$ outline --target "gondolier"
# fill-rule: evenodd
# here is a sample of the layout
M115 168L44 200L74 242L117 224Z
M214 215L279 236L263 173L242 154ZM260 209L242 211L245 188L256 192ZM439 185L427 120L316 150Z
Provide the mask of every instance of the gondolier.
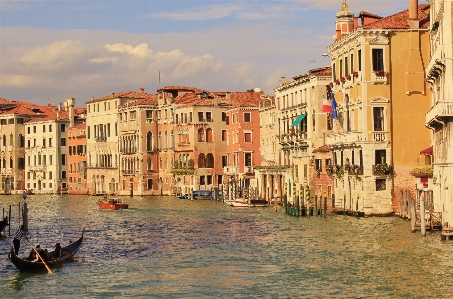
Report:
M15 254L17 255L19 251L20 247L20 241L25 234L25 232L23 230L23 225L21 225L20 229L15 233L13 241L14 249Z

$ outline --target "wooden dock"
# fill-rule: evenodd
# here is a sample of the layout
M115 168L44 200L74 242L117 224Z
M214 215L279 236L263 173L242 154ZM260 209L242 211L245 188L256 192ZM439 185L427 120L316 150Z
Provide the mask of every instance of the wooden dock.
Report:
M442 231L440 235L442 240L450 240L451 237L453 237L453 227L444 227L443 226Z

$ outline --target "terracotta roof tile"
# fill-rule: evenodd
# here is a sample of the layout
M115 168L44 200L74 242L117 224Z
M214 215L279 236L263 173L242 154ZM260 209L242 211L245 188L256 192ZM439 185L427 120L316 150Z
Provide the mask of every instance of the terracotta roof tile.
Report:
M408 9L403 11L395 14L378 20L369 24L363 26L360 28L367 29L407 29L408 27L409 13ZM418 6L418 15L420 22L420 28L425 29L429 28L430 16L430 8L429 4L422 4Z
M118 98L122 98L141 99L146 99L152 97L156 95L144 93L132 91L124 91L122 92L116 93L112 93L109 95L94 99L94 98L91 99L86 103L100 101L108 99Z

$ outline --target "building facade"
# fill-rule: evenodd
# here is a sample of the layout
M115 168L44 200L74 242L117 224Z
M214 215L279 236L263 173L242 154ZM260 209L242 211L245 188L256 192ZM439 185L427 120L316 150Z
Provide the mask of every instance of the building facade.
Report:
M336 194L344 194L347 199L347 208L358 208L368 214L385 214L392 213L397 209L400 191L407 189L414 190L414 179L411 172L418 164L420 149L429 147L431 135L429 131L424 128L422 111L426 111L429 105L430 91L424 79L424 69L429 58L429 4L417 5L417 1L410 1L409 9L385 18L364 12L357 17L349 10L344 0L342 8L336 15L337 32L334 43L328 47L332 64L331 98L335 99L334 133L327 137L327 145L333 148L333 166L335 170L335 186Z
M430 0L431 8L431 21L430 25L431 33L430 40L431 52L431 56L426 67L426 80L431 84L432 94L430 107L426 114L426 126L433 131L433 171L432 176L433 188L434 208L436 212L442 212L442 223L448 223L448 226L452 226L453 222L453 134L453 39L453 35L452 31L453 23L453 1L449 0Z

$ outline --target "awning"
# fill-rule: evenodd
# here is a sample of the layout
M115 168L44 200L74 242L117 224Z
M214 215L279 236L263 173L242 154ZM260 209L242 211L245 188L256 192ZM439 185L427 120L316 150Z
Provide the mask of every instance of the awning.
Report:
M432 155L433 153L433 148L432 146L428 148L421 151L420 154L423 155Z
M294 127L300 124L303 119L305 118L306 114L301 114L303 115L299 115L292 124L291 127Z

